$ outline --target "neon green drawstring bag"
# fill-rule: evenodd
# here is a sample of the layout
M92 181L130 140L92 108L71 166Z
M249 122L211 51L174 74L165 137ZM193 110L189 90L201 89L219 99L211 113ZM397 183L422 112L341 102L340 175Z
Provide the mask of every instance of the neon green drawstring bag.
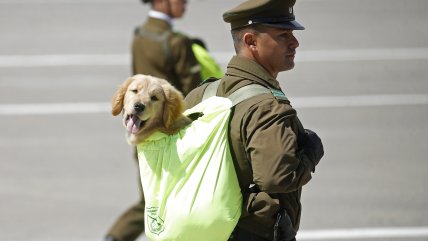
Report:
M182 241L226 241L230 236L240 217L242 202L242 196L229 149L227 136L228 130L228 122L232 103L229 99L214 96L202 102L184 113L185 115L201 112L203 116L192 122L189 126L172 136L157 132L137 146L141 178L145 199L145 231L148 238L153 241L169 240Z
M146 236L152 241L227 241L240 218L242 203L242 196L233 163L228 142L228 125L232 107L244 100L260 94L272 94L271 90L259 85L254 84L242 87L234 92L227 98L214 96L221 81L219 80L210 83L205 91L202 102L190 109L184 112L185 116L195 113L203 113L203 115L176 134L169 136L158 131L137 146L141 178L145 200L145 226Z

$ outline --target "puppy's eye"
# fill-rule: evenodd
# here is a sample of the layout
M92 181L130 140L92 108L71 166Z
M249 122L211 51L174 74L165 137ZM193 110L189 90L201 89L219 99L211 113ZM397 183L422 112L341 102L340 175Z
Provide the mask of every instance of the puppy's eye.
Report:
M138 94L138 90L136 89L131 89L130 91L136 94L137 92Z
M151 96L151 100L153 101L157 101L159 99L155 96Z

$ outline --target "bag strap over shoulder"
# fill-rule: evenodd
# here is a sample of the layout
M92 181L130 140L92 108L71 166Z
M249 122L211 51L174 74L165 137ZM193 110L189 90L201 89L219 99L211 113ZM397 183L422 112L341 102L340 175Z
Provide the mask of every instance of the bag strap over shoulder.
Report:
M272 90L264 86L256 84L251 84L240 88L236 90L230 95L227 97L232 101L232 105L234 106L245 100L259 95L268 93L272 94ZM208 83L208 85L205 90L202 100L202 101L210 97L215 96L216 96L217 90L220 84L221 80L222 79L220 79L213 82Z
M246 86L245 86L238 89L230 95L228 97L232 102L233 106L234 106L245 100L259 95L268 93L271 94L271 90L261 85L255 84L251 84Z
M208 82L208 85L205 90L203 96L202 101L208 99L209 97L216 96L217 90L220 84L221 79L219 79L212 82Z

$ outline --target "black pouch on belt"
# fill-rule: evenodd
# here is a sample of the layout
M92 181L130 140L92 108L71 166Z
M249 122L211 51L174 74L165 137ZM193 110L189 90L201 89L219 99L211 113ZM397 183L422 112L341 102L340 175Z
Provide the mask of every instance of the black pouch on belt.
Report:
M282 209L277 213L274 228L274 241L290 241L295 240L296 232L293 228L293 226L290 218L285 209Z

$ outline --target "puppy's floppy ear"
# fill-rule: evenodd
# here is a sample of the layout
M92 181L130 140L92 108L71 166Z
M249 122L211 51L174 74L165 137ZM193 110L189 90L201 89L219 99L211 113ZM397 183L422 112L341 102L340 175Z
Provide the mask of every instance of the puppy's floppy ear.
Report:
M166 98L165 100L163 118L164 125L167 129L171 127L180 116L181 118L182 113L184 110L184 98L181 92L174 88L173 86L169 85L162 85Z
M113 96L112 101L112 115L116 116L121 113L121 112L123 108L124 97L126 93L128 87L133 80L133 79L134 78L130 77L122 83L116 92Z

